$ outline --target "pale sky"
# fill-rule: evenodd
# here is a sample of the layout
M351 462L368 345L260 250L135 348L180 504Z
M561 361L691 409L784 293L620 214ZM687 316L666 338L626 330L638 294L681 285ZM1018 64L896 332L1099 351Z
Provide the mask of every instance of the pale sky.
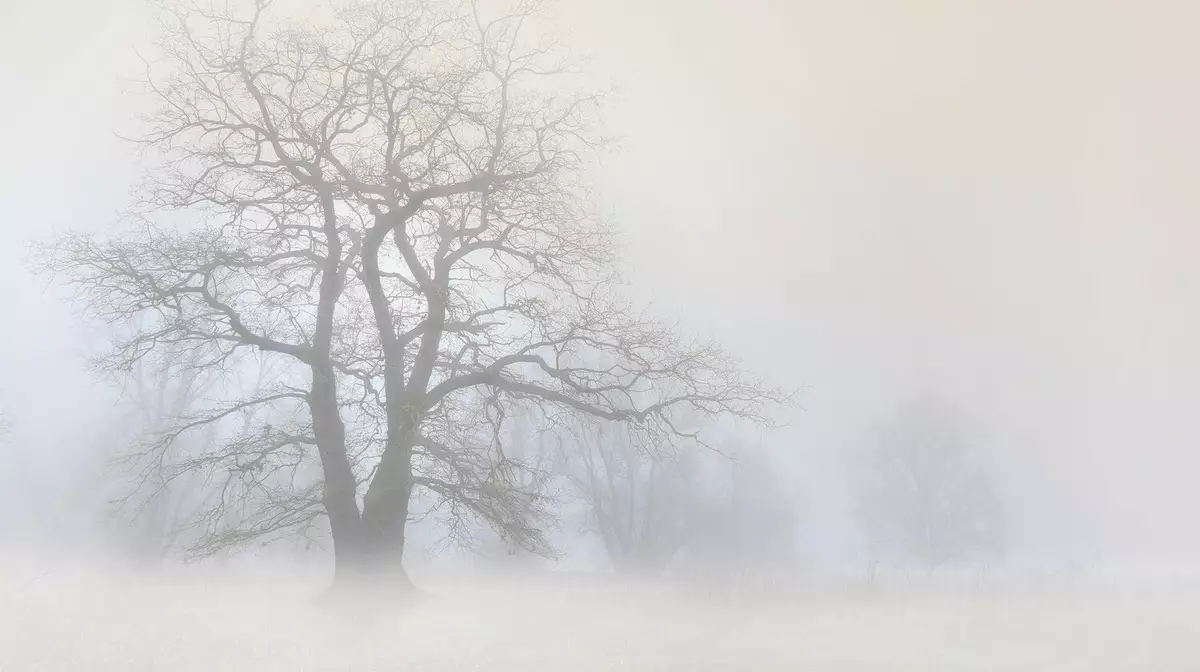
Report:
M1200 556L1197 438L1200 267L1196 265L1200 131L1200 47L1194 38L1200 4L1085 0L840 0L834 3L797 0L564 0L562 14L580 53L619 88L611 119L625 146L598 175L605 201L627 233L637 292L697 332L714 336L781 384L804 387L803 410L787 418L790 428L771 438L791 464L809 543L836 557L852 545L839 483L839 451L892 403L912 393L930 391L958 399L971 412L1002 470L1020 539L1030 549L1186 564ZM1 314L9 316L0 332L0 400L15 424L10 450L49 482L58 467L79 460L106 408L105 391L93 388L78 355L95 340L22 267L28 242L62 228L101 226L114 218L133 177L132 155L111 133L128 126L133 111L121 79L138 73L133 47L146 40L134 0L0 0L0 124L6 141L0 170Z

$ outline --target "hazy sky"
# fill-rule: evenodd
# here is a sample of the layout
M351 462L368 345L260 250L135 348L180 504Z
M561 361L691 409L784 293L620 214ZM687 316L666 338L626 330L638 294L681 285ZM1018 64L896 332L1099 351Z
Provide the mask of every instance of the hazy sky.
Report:
M599 175L606 201L628 233L630 260L640 292L695 331L713 335L781 383L804 387L804 408L774 440L789 457L810 541L836 556L849 546L837 475L839 451L890 404L909 393L931 391L961 400L1001 464L1021 542L1031 548L1183 562L1200 555L1196 453L1200 326L1197 320L1197 159L1200 155L1200 52L1193 35L1200 13L1195 3L1101 1L801 0L565 0L562 13L578 47L620 90L611 118L625 145ZM29 240L69 226L100 226L114 217L133 176L132 156L111 131L128 127L132 111L119 79L138 72L132 48L145 39L134 0L0 0L0 123L5 140L0 172L1 282L0 401L15 421L12 451L52 480L53 467L78 460L105 409L77 355L90 338L22 266Z

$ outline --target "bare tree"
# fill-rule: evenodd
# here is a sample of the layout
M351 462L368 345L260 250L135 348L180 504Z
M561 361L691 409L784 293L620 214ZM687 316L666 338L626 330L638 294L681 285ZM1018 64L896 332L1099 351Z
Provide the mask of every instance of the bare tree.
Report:
M147 85L160 104L142 141L152 168L142 185L140 213L122 233L64 237L48 253L48 267L74 283L93 316L116 324L149 317L151 325L118 345L106 364L121 371L163 346L202 352L200 365L239 372L239 359L248 348L284 363L287 371L272 389L237 396L180 426L181 432L266 404L294 419L284 427L262 425L213 452L209 459L246 483L238 503L257 491L261 505L240 534L213 539L205 548L308 528L318 515L328 518L339 581L366 574L409 584L400 561L417 488L459 520L482 520L528 549L545 552L541 499L521 485L522 465L504 454L504 425L530 406L624 423L661 441L702 439L679 426L679 413L733 414L767 423L767 406L787 396L764 386L714 345L690 342L632 310L614 295L614 230L593 216L583 176L590 153L602 144L593 130L598 98L574 93L578 82L528 4L497 12L438 1L394 0L342 5L318 26L269 16L269 0L234 7L168 5L162 61L148 66ZM268 489L261 475L300 469L314 451L319 461L319 479ZM196 220L168 229L162 214L192 212Z
M623 574L657 574L664 570L678 551L691 541L698 528L706 522L706 493L701 482L701 454L692 447L677 448L640 444L638 435L626 432L624 427L587 424L562 444L560 469L570 484L572 493L587 509L587 529L600 537L614 570Z
M987 559L1003 550L1003 511L986 465L971 442L964 419L951 407L928 398L905 402L888 422L881 425L855 456L852 478L858 488L858 509L860 524L875 562L880 554L913 563L929 571L953 562Z

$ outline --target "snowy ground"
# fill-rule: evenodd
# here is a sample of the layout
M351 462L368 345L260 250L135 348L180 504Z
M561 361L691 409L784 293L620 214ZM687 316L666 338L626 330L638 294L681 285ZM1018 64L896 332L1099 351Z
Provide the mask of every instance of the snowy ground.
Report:
M438 594L409 609L389 612L332 613L311 603L313 585L267 576L238 581L200 576L146 581L120 575L10 567L0 582L0 671L256 670L728 670L1035 670L1039 671L1200 670L1200 601L1182 590L978 590L946 593L822 591L786 598L716 602L709 598L670 596L665 591L567 586L542 587L442 585Z

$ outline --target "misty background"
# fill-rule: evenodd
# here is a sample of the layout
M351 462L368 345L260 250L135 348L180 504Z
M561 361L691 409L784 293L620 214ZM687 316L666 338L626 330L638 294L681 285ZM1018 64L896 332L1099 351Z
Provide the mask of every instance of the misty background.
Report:
M829 566L856 565L862 558L841 456L881 414L914 393L951 398L966 412L997 471L1009 522L1010 562L1052 565L1098 557L1105 566L1183 572L1200 558L1195 415L1200 323L1193 315L1200 270L1194 263L1199 102L1193 32L1200 10L1184 3L1057 2L769 2L569 0L560 9L570 40L618 90L608 118L623 147L604 161L600 201L622 226L633 289L692 332L713 337L776 382L801 388L801 410L787 414L787 428L762 437L784 472L797 511L796 546L807 559ZM66 229L101 227L114 221L136 176L135 155L113 132L129 129L137 110L127 92L141 67L133 48L153 36L141 3L9 0L0 4L0 127L5 131L0 176L0 316L0 408L10 427L0 451L0 542L40 541L47 527L90 529L98 513L78 507L76 486L92 472L119 390L97 382L84 360L107 344L105 332L80 323L58 288L28 271L29 244Z

